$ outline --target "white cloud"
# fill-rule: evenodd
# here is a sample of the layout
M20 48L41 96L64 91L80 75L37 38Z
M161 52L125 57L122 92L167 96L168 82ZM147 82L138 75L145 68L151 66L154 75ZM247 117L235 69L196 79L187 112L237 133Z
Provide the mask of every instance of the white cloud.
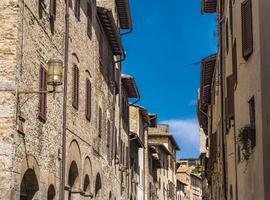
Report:
M198 119L169 119L171 120L166 120L159 122L162 124L169 124L170 126L170 131L173 135L180 146L181 150L181 154L185 156L191 156L189 155L195 156L198 154L199 146L199 126L197 120Z

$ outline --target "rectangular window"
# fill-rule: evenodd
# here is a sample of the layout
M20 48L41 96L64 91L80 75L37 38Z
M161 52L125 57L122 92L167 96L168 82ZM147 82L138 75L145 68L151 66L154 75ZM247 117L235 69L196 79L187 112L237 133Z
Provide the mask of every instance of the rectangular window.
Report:
M98 118L99 116L98 120L99 118L98 123L98 125L99 129L98 127L99 133L98 134L100 138L102 135L102 110L99 106L99 111Z
M80 20L80 0L75 0L74 10L74 14L77 19Z
M111 121L107 120L107 159L110 165L111 165L111 129L110 122Z
M250 134L251 148L254 148L256 145L256 126L255 122L256 124L255 115L255 100L254 95L249 101L249 108L250 122L251 132Z
M104 40L102 32L100 35L99 44L99 61L102 67L104 64Z
M234 88L233 79L233 75L229 75L231 76L228 76L226 82L227 80L227 113L228 119L233 119L234 117Z
M50 11L49 15L50 13L50 17L52 20L56 20L56 0L50 0Z
M72 96L72 104L74 108L78 110L79 100L79 69L76 64L75 66L74 64L73 69L73 78L72 83L73 81Z
M228 55L229 47L229 31L228 18L226 21L226 52Z
M47 70L42 66L40 66L39 81L39 90L41 93L39 95L39 118L45 121L46 121L47 107L47 94L45 93L47 89Z
M253 50L253 37L252 18L252 7L251 0L245 0L241 5L241 11L242 29L242 49L243 57L246 61L251 54L252 54Z
M86 119L90 121L91 119L91 83L89 79L87 77L86 82Z
M233 44L232 53L232 63L233 79L233 84L235 88L237 84L237 64L238 66L237 59L237 48L236 39L235 39Z
M43 17L45 6L44 0L39 0L38 10L39 14L39 18L42 19Z
M88 2L87 5L87 34L90 39L92 38L92 7L90 2Z

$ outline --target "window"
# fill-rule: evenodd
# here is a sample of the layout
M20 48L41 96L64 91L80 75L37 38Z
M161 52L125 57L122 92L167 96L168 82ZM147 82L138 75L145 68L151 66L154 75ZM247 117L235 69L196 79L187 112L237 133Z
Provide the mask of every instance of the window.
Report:
M237 48L236 39L235 39L233 44L232 53L232 63L233 79L233 84L235 88L237 84L237 64L238 66L237 61Z
M47 107L47 94L45 92L47 89L47 73L46 69L42 66L40 66L39 81L39 91L42 92L44 92L39 94L39 115L38 113L39 118L45 121L46 121Z
M226 21L226 52L228 55L229 47L229 32L228 19Z
M87 77L86 82L86 118L89 122L91 119L91 83L89 79Z
M254 148L256 145L256 128L255 121L256 123L255 116L255 100L254 95L249 101L249 108L250 122L250 126L252 131L250 136L251 144L251 148Z
M232 6L233 2L232 1L234 0L229 0L229 10L230 14L229 12L230 16L230 28L231 36L233 36L233 4Z
M39 0L39 6L38 4L39 8L38 6L39 18L42 19L43 17L43 15L45 6L45 2L44 1L46 0Z
M231 75L227 77L227 113L228 119L233 119L234 117L234 90L233 79L233 75Z
M99 61L102 67L104 64L104 40L102 32L100 35L99 44Z
M241 10L242 28L242 49L243 57L246 61L251 54L252 54L253 50L253 38L252 19L252 7L251 0L245 0L241 5Z
M92 7L90 2L88 2L87 5L87 34L90 39L92 38Z
M107 159L110 164L111 164L111 131L110 122L111 121L107 120Z
M99 106L99 111L98 118L99 116L98 120L99 118L98 123L98 124L99 130L98 128L99 132L99 137L103 136L102 135L102 110Z
M73 81L72 100L72 104L74 108L78 110L79 100L79 69L76 64L75 66L74 64L73 69L73 78L72 83Z
M75 0L74 5L74 14L77 19L80 20L80 0Z
M56 0L50 0L50 11L49 15L50 13L50 17L54 22L56 19Z

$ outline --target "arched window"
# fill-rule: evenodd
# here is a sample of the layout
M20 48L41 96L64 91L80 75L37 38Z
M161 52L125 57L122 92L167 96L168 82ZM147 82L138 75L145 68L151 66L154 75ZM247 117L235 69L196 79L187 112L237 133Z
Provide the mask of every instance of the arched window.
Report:
M47 196L47 200L54 200L55 198L56 192L54 186L51 184L48 189Z
M100 174L98 173L96 177L95 186L95 197L97 197L102 187Z
M34 196L39 189L38 181L34 170L32 169L28 169L25 173L21 182L20 189L20 200L32 200Z
M84 179L84 183L83 190L85 192L90 192L90 179L88 174L86 174Z

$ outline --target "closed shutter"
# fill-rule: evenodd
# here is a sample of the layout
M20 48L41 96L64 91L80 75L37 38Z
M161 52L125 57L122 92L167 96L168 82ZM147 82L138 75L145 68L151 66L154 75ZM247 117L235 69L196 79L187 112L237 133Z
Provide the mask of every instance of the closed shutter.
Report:
M99 60L101 65L103 66L104 64L104 40L102 32L100 35L99 44Z
M233 5L232 1L234 0L229 0L229 10L230 14L229 12L230 16L230 30L232 37L233 35L233 7L232 3Z
M110 122L111 121L107 120L107 158L109 163L111 164L111 133Z
M72 100L72 104L74 108L78 110L79 100L79 70L77 66L75 64L73 67L73 85Z
M231 75L227 77L227 103L228 101L227 108L228 106L227 111L227 115L229 119L235 118L234 117L234 88L233 79L233 75Z
M216 133L212 133L210 136L210 154L211 164L211 168L215 167L214 166L215 161L216 163L217 153L217 133L215 132Z
M233 44L232 53L232 60L233 76L233 82L234 88L237 84L237 64L238 66L237 61L237 48L236 39L235 39Z
M245 0L241 5L241 10L242 28L242 49L243 57L246 61L251 54L252 54L253 50L253 38L252 19L252 7L251 0Z
M229 31L228 18L226 21L226 52L228 55L229 47Z
M92 7L90 2L88 2L87 5L87 34L90 39L92 38Z
M102 110L99 106L99 114L98 115L99 119L98 123L99 129L99 137L103 136L102 135Z
M39 118L45 121L46 120L47 108L47 94L45 92L47 89L47 73L46 69L42 66L40 66L39 85L39 91L43 93L40 93L39 96Z
M80 19L80 0L75 0L74 12L75 16L79 21Z
M89 79L86 79L86 119L90 121L91 119L91 83Z
M50 0L50 18L54 20L56 19L56 0Z

